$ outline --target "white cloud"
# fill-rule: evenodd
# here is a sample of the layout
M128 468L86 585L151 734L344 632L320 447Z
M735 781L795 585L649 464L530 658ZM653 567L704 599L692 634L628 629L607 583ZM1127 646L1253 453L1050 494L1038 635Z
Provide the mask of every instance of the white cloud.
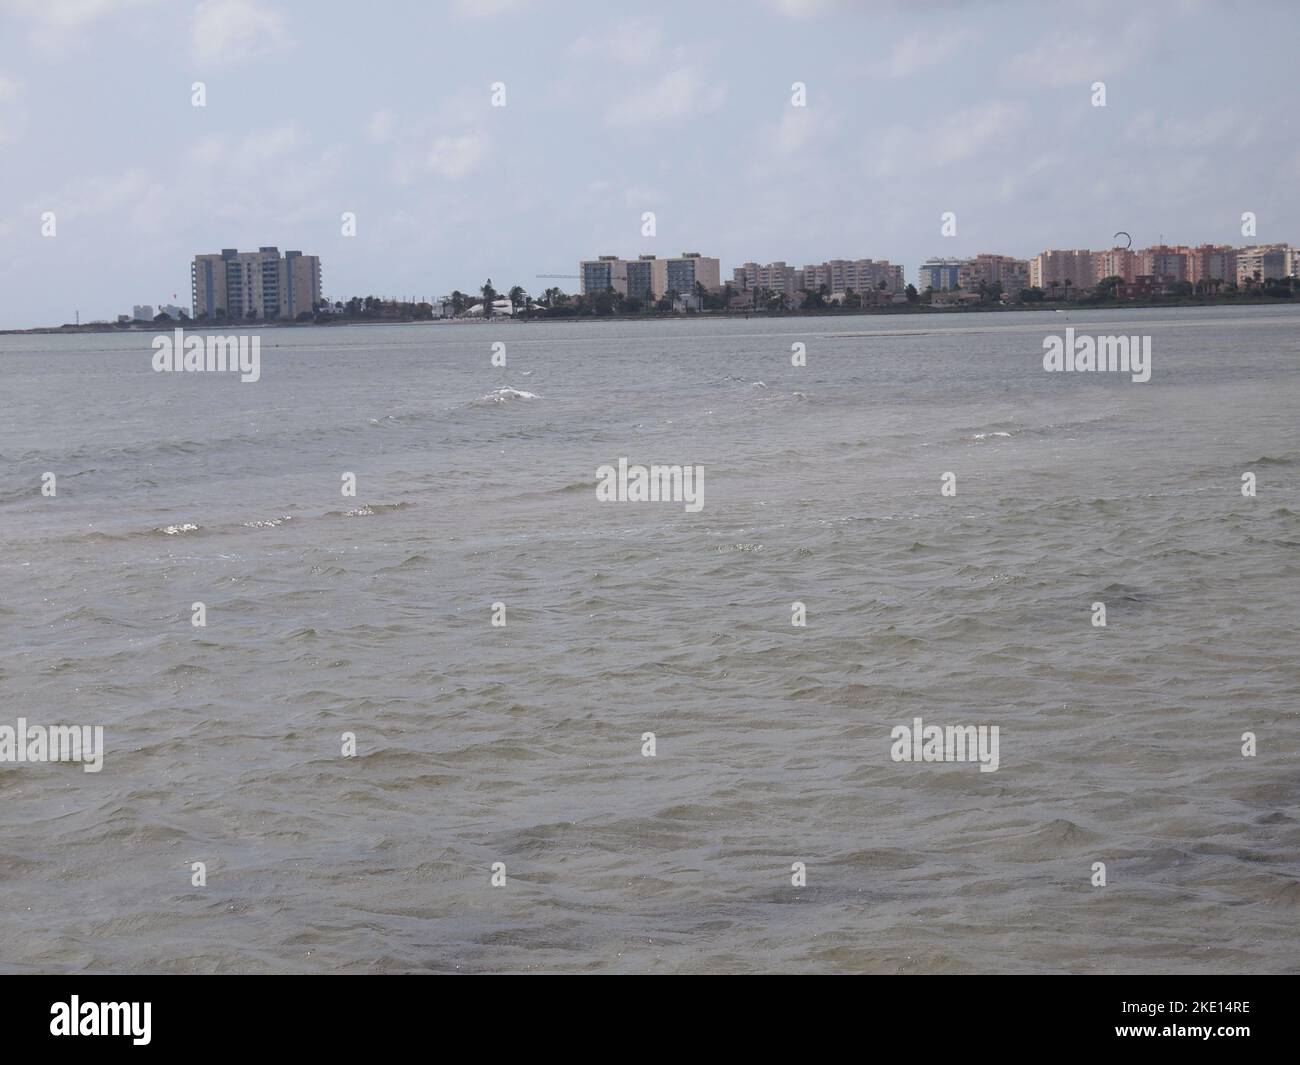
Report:
M606 31L588 31L577 38L569 48L573 56L603 58L625 67L645 67L658 60L664 43L664 31L650 20L640 17L624 19Z
M634 185L625 189L623 195L624 202L627 206L641 210L652 210L667 202L668 198L663 192L653 187Z
M1076 33L1060 30L1039 41L1032 49L1014 57L1010 64L1013 80L1036 86L1060 87L1071 84L1086 87L1096 80L1107 76L1112 68L1112 60L1097 44L1095 39L1081 36Z
M114 15L131 8L157 2L157 0L8 0L7 6L11 14L32 19L48 26L72 30L77 30L102 18Z
M941 30L913 33L902 39L892 49L885 71L888 77L904 78L947 61L967 46L979 40L979 34L969 30Z
M1142 110L1129 123L1124 134L1126 141L1166 149L1198 150L1225 143L1235 147L1243 147L1254 141L1260 132L1258 120L1239 114L1230 108L1219 107L1211 111L1186 118L1174 117L1160 117L1151 109Z
M0 74L0 144L17 140L25 124L25 112L20 104L21 86L19 82Z
M256 0L202 0L194 11L191 32L192 51L200 62L227 63L278 53L292 46L292 42L283 13Z
M471 133L458 136L443 136L435 140L426 159L427 168L434 173L451 180L459 180L472 171L487 152L487 140L479 134Z
M1074 85L1086 90L1093 83L1149 59L1152 43L1160 28L1147 16L1140 16L1100 38L1074 29L1058 29L1044 36L1032 48L1013 57L1007 66L1004 81L1023 90L1027 86L1063 87Z
M769 4L779 12L788 17L799 19L811 18L841 6L839 0L768 0Z
M87 31L97 22L142 7L158 4L161 0L3 0L2 6L7 7L7 13L15 17L28 20L32 25L30 38L32 46L40 52L48 55L61 56L88 43Z
M370 140L376 143L381 143L391 140L396 130L397 121L395 115L387 109L382 109L375 112L371 117L367 125L367 134Z
M813 108L786 106L780 122L764 129L764 144L779 155L788 156L806 154L816 142L824 142L834 131L838 124L838 117L825 108Z
M466 20L486 20L522 11L531 5L531 0L455 0L452 11L456 17Z
M27 212L33 215L48 210L56 211L60 225L99 218L105 219L119 229L127 229L137 233L148 230L157 217L157 206L167 197L167 190L154 176L141 169L132 169L118 174L105 174L71 179L47 195L31 201L27 206Z
M306 138L299 128L290 123L265 130L255 131L239 138L216 134L202 137L191 150L191 158L200 165L234 176L253 176L262 172L268 164L292 154L306 145Z
M721 105L726 94L726 86L716 81L707 80L693 68L682 67L667 72L641 91L631 93L610 106L606 114L607 123L614 126L631 126L676 121L715 110Z
M1023 104L992 101L983 105L951 112L932 127L920 129L910 126L895 126L885 134L874 151L876 173L882 177L912 172L924 167L941 167L975 158L1023 125L1028 111Z

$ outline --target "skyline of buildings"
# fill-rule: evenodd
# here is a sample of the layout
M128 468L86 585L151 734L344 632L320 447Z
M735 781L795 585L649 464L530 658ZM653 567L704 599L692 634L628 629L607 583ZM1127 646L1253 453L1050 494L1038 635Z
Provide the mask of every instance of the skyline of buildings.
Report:
M995 291L1013 300L1026 288L1048 293L1090 291L1105 279L1119 277L1130 294L1155 294L1184 281L1194 286L1212 283L1243 285L1272 278L1300 278L1300 247L1282 243L1235 246L1207 244L1194 246L1157 244L1144 248L1115 247L1101 252L1088 249L1049 249L1029 258L987 253L972 256L928 259L916 269L916 293L979 292ZM904 267L884 259L832 259L799 267L777 260L763 264L751 260L734 268L729 283L720 282L719 259L685 252L679 259L660 259L651 254L628 260L613 255L579 262L580 292L585 295L612 290L627 297L658 300L668 291L689 295L700 280L709 292L729 291L735 295L762 292L792 300L799 293L822 293L837 301L852 293L882 303L881 295L900 296L907 290ZM681 263L708 264L707 273L698 269L676 272Z
M1046 251L1030 260L1030 283L1043 290L1056 286L1091 288L1107 277L1119 277L1130 284L1146 276L1167 284L1185 282L1195 285L1207 282L1233 283L1239 285L1271 278L1300 277L1300 248L1289 244L1275 243L1239 246L1207 244L1197 246L1157 244L1141 249L1113 248L1103 252L1092 252L1087 249Z
M1300 278L1300 246L1275 242L1255 245L1153 245L1145 248L1049 249L1027 259L985 252L970 257L930 258L918 266L914 286L917 293L952 294L961 299L972 293L994 291L1013 300L1026 288L1050 294L1090 291L1106 278L1121 278L1121 292L1134 298L1158 294L1179 283L1218 288L1225 284L1243 285L1267 279ZM700 306L690 301L699 283L709 294L729 293L735 298L764 292L791 301L800 293L823 293L837 303L856 292L864 306L901 302L908 287L903 266L884 259L833 259L796 268L781 260L761 264L750 260L732 269L732 280L722 283L720 259L692 251L671 258L641 253L634 260L606 254L579 263L580 294L587 295L609 291L647 303L662 300L670 291L679 295L678 309ZM175 320L219 317L292 319L318 310L322 304L320 257L291 249L281 254L276 246L261 246L256 253L224 248L220 253L196 254L191 264L192 308L160 303L157 310ZM154 320L154 305L135 304L130 315L118 315L118 322ZM442 308L451 297L432 302Z

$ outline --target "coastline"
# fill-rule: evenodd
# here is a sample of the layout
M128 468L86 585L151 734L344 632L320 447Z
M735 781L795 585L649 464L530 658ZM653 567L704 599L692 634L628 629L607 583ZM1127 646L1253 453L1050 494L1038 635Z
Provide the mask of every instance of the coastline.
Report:
M354 325L375 326L421 324L475 323L522 324L730 319L843 318L904 316L919 314L965 314L1057 310L1188 309L1207 307L1269 307L1295 304L1295 300L1259 297L1245 298L1194 298L1177 299L1034 302L1030 303L933 306L918 303L887 307L843 309L831 308L772 311L691 311L604 315L526 314L512 316L441 318L418 318L411 316L396 318L343 317L306 321L255 320L250 322L199 322L193 319L164 322L119 324L108 322L29 327L24 329L0 329L0 336L23 335L130 333L156 334L180 327L225 330L321 328Z

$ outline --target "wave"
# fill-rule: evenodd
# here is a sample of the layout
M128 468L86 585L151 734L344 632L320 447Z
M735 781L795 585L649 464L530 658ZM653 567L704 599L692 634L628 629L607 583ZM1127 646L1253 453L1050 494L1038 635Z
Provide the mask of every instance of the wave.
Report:
M327 511L323 517L347 517L351 518L375 516L408 508L413 505L407 501L391 504L363 504L351 510L345 511Z
M292 519L292 515L285 515L278 518L246 521L241 523L241 527L258 529L271 528L277 527Z
M472 404L476 406L498 405L520 400L532 400L542 398L536 394L525 390L521 390L508 387L502 387L477 398Z
M284 515L217 524L203 524L193 521L177 521L147 529L141 528L110 532L99 529L76 529L58 539L64 542L91 544L127 543L141 538L172 537L191 537L233 533L247 530L259 532L280 528L291 522L298 525L311 517ZM348 511L329 511L317 516L323 518L354 517L371 517L414 506L409 501L388 504L365 504Z
M551 489L543 494L547 495L566 494L575 494L581 492L591 492L595 490L599 482L595 480L590 481L575 481L559 487Z
M159 533L170 536L181 535L200 531L200 526L194 523L182 523L172 524L154 529L152 533Z

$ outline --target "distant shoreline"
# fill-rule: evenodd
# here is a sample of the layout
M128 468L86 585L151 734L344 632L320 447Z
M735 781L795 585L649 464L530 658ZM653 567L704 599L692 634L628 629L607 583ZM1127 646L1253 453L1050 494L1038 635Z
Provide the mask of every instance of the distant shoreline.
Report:
M306 321L261 320L212 322L189 319L147 323L87 323L0 330L0 335L37 335L127 333L156 334L178 328L212 330L232 330L296 328L328 328L350 325L384 326L389 325L502 322L520 324L736 319L775 319L802 318L819 319L902 316L918 314L966 314L1058 310L1188 309L1206 307L1255 307L1295 305L1295 300L1259 297L1245 298L1198 297L1174 300L1115 300L1091 303L1081 301L939 306L918 303L874 308L852 308L793 309L782 311L749 311L731 310L664 312L615 315L573 315L525 314L510 316L439 318L389 318L343 317Z

